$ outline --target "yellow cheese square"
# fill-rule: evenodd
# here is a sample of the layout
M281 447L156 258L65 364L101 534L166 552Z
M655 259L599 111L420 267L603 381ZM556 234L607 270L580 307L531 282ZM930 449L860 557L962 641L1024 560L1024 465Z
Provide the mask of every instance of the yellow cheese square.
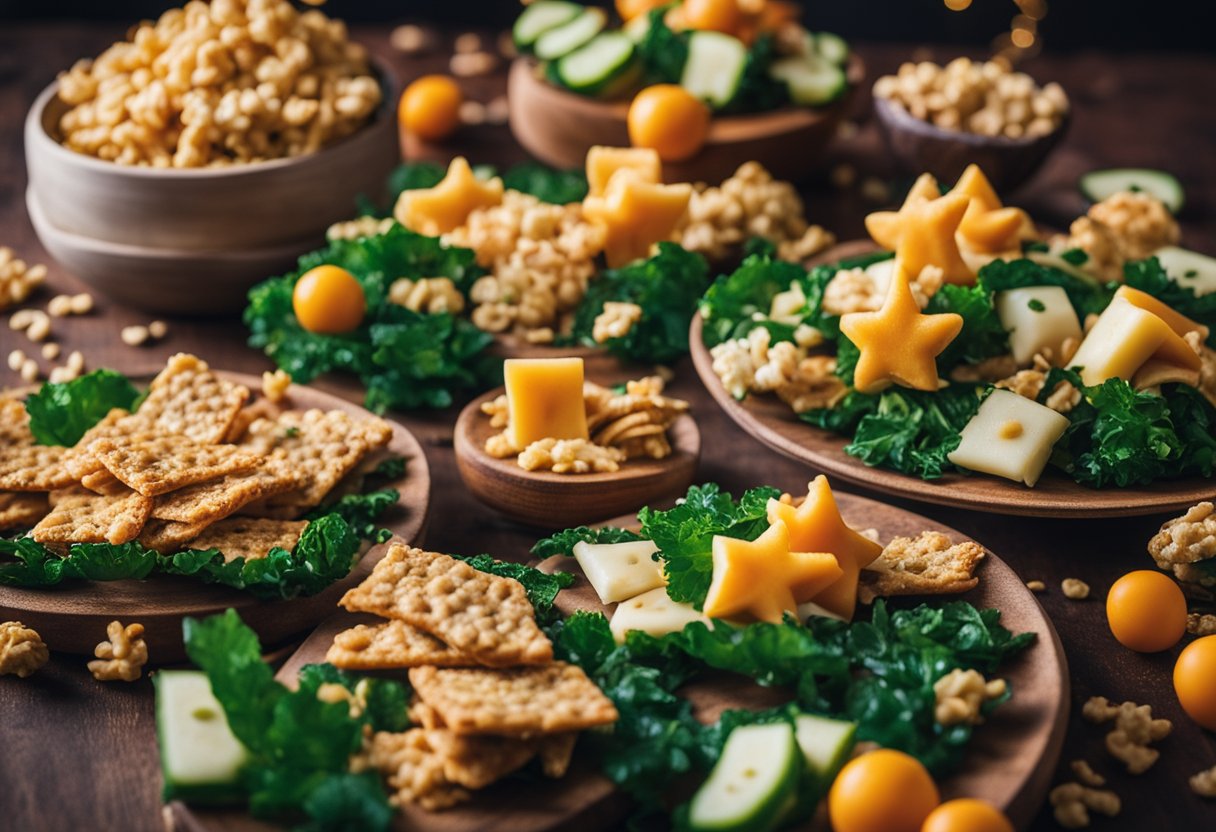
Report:
M542 359L508 359L503 363L508 407L507 433L514 446L521 449L540 439L589 439L583 392L584 366L582 357Z

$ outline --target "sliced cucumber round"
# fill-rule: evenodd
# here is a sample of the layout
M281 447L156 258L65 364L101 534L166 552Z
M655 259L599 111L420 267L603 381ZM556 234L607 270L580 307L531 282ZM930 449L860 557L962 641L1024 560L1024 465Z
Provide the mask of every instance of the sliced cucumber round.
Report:
M1216 292L1216 258L1174 246L1168 246L1158 250L1154 254L1169 277L1181 286L1189 288L1198 296Z
M738 92L746 67L748 55L747 47L736 37L713 31L695 31L688 39L688 54L681 76L680 85L693 95L715 108L724 107L733 100Z
M540 36L553 29L568 23L583 12L585 8L581 5L563 0L539 0L526 7L516 20L512 32L515 44L522 49L530 49Z
M1120 168L1089 172L1080 178L1080 188L1085 197L1094 202L1099 202L1116 193L1126 191L1147 193L1162 201L1172 214L1177 214L1184 205L1184 191L1178 179L1171 174L1159 170L1135 168Z
M839 98L847 89L847 79L841 67L818 56L792 56L774 61L769 69L770 76L787 84L793 103L803 106L822 106Z
M583 46L559 59L555 65L555 75L562 85L579 93L593 95L614 87L617 80L629 74L635 62L635 46L633 41L621 31L608 31L600 34Z
M728 738L721 756L705 782L693 797L689 807L689 827L696 832L766 832L776 827L783 814L788 812L797 786L802 763L792 726L782 723L745 726L734 729Z
M601 8L588 8L566 23L541 34L535 43L534 51L537 57L543 60L555 60L572 52L590 41L603 30L607 22L607 13Z
M847 62L850 52L850 48L845 40L836 34L827 32L821 32L814 35L815 49L818 55L833 64L841 66Z

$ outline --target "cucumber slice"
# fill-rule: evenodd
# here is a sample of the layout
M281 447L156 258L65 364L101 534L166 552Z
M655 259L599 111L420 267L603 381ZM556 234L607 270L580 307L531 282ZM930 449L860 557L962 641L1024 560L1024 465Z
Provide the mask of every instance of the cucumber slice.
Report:
M820 800L826 795L834 779L846 761L855 744L856 724L808 714L801 714L795 718L795 738L803 758L803 764L794 805L782 819L783 824L805 820L811 817Z
M584 94L596 94L612 86L616 80L628 74L635 61L635 44L629 37L619 30L599 34L586 44L562 57L555 63L555 75L562 85L574 91Z
M208 677L202 671L160 671L154 676L156 721L164 783L163 796L165 800L178 799L197 804L216 804L239 801L244 795L239 773L247 758L247 752L230 730L222 707L213 695Z
M681 76L680 85L697 97L715 108L722 108L735 97L746 68L748 53L746 46L736 37L713 31L695 31L688 39L688 54Z
M1145 192L1162 201L1172 214L1177 214L1184 205L1184 193L1181 185L1177 178L1167 172L1150 169L1128 168L1121 168L1089 172L1080 178L1080 188L1085 197L1094 202L1099 202L1120 191Z
M732 731L716 764L705 782L692 798L689 809L689 827L696 832L765 832L774 828L788 809L800 774L801 758L792 727L786 722L744 726Z
M1191 289L1197 297L1216 292L1216 259L1199 253L1174 246L1168 246L1160 249L1154 253L1169 277L1182 286Z
M512 32L515 44L522 49L529 49L541 35L553 29L568 23L583 12L585 7L575 3L558 0L539 0L526 7L516 20Z
M822 32L814 35L816 53L827 61L841 67L847 62L850 52L849 46L845 40L836 34L827 32Z
M793 103L803 106L822 106L841 97L847 88L847 79L841 67L817 56L795 56L780 59L773 62L769 69L770 76L787 84Z
M571 20L542 34L536 41L534 50L537 57L543 60L555 60L572 52L592 40L606 26L607 14L602 8L587 8Z

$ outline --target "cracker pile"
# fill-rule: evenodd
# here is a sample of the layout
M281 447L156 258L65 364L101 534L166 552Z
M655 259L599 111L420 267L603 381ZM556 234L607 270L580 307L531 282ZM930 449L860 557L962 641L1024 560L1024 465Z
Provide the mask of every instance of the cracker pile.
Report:
M409 714L416 727L402 733L379 732L370 738L358 765L382 772L393 792L395 804L414 803L427 810L440 810L470 799L472 790L483 788L538 758L547 777L566 774L578 731L615 722L617 709L578 666L553 661L552 646L535 621L533 608L519 582L478 571L457 558L395 544L363 583L347 592L339 604L353 612L370 613L387 620L375 625L359 625L336 636L325 660L345 670L407 669L416 697Z
M273 546L292 550L308 522L295 519L324 501L342 479L355 470L368 454L388 443L392 429L382 420L355 420L343 411L280 411L261 400L248 405L249 389L216 376L205 362L190 354L172 356L135 412L114 409L70 448L35 444L24 405L14 400L0 400L0 530L32 529L29 536L51 549L65 554L73 543L126 543L134 540L165 554L188 548L221 550L227 560L263 558Z

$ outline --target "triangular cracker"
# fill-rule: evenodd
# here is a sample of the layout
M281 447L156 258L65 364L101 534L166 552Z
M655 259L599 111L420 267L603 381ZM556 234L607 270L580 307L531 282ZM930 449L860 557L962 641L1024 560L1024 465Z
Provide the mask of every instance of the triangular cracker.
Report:
M102 543L121 544L136 539L150 514L152 500L134 492L118 497L101 496L77 486L70 489L51 493L51 511L31 530L31 535L36 541L64 551L71 543Z
M376 625L360 625L337 634L326 655L326 661L342 669L351 670L377 670L414 667L425 665L448 666L463 666L476 663L433 636L402 621L395 620Z

